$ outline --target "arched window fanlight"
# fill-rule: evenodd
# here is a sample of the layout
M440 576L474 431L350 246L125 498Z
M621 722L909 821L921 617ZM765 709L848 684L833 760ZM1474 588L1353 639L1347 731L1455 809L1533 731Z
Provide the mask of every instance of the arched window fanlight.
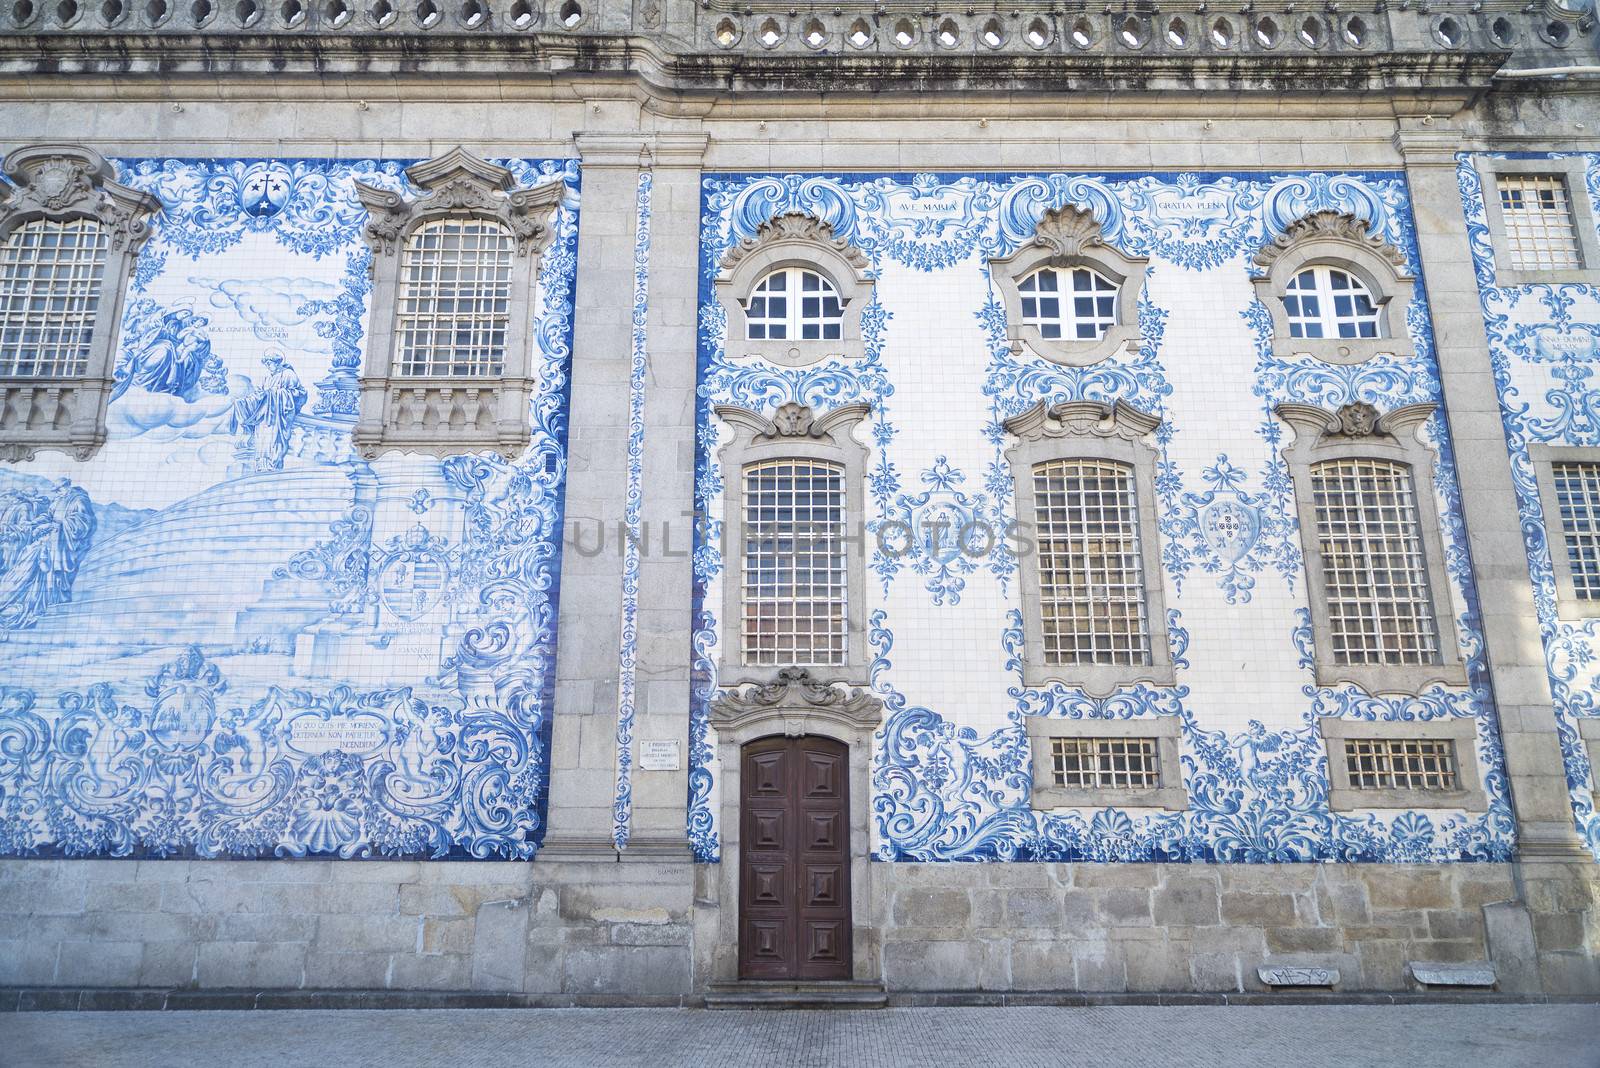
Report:
M1376 338L1381 336L1380 308L1367 287L1351 273L1336 267L1320 264L1305 267L1293 277L1284 290L1283 301L1292 338Z
M1094 340L1101 338L1117 320L1118 284L1087 266L1065 267L1045 267L1031 273L1020 281L1017 288L1021 298L1023 324L1037 328L1040 336L1047 339Z
M745 312L747 332L748 340L840 340L843 333L843 304L833 283L819 272L798 266L789 266L776 269L764 275L751 290Z

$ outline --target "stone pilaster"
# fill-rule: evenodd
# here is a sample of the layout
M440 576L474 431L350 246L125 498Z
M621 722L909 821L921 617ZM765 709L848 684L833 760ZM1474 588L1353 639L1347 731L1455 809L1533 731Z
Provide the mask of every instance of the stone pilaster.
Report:
M1394 139L1406 165L1435 335L1444 396L1456 457L1469 459L1472 477L1461 480L1462 498L1517 825L1518 853L1516 884L1521 905L1530 911L1543 988L1546 993L1581 993L1600 989L1600 968L1595 959L1594 909L1595 865L1575 828L1514 490L1457 178L1455 153L1462 147L1462 131L1407 118Z
M701 133L657 133L648 143L652 182L647 348L649 364L646 388L642 518L647 537L642 543L640 562L635 747L657 739L677 741L680 757L677 771L650 771L634 762L631 835L623 856L689 859L686 824L688 770L690 638L692 630L692 525L697 342L699 210L701 162L709 139Z
M616 857L611 835L615 774L622 566L617 527L624 515L626 493L635 203L644 139L633 133L580 132L575 135L582 171L569 430L568 468L554 714L552 731L549 827L541 860Z

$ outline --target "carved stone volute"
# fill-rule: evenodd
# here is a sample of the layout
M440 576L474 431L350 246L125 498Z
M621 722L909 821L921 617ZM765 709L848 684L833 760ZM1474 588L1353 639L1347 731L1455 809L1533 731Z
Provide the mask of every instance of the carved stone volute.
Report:
M871 265L865 255L852 244L836 237L832 228L826 222L801 212L790 212L778 216L760 225L753 236L738 243L725 254L720 264L720 271L725 275L731 273L743 260L762 249L773 244L790 243L823 247L834 253L860 274L864 282Z
M1370 231L1368 222L1352 214L1325 210L1307 215L1290 224L1284 231L1256 253L1253 263L1266 271L1290 248L1303 242L1329 240L1345 242L1370 251L1397 268L1404 268L1405 256L1401 251Z
M47 144L18 148L5 158L3 167L10 186L0 185L0 241L22 223L36 219L93 218L100 223L112 250L135 253L150 234L150 218L161 210L160 202L149 194L115 182L110 164L95 151L71 145Z

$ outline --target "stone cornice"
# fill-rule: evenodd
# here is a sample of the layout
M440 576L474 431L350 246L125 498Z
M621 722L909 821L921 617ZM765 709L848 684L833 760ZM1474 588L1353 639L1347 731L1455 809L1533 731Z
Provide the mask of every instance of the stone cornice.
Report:
M774 52L752 54L675 48L683 41L627 35L409 33L346 35L336 34L62 33L0 35L0 75L151 75L170 81L192 78L269 74L277 78L348 76L358 80L439 75L453 80L508 77L523 81L620 78L637 80L652 95L916 93L1117 92L1157 93L1214 90L1253 95L1290 92L1391 95L1417 91L1463 102L1482 90L1510 54L1500 51L1390 51L1367 53L1244 53L1240 54L1065 52L923 54Z

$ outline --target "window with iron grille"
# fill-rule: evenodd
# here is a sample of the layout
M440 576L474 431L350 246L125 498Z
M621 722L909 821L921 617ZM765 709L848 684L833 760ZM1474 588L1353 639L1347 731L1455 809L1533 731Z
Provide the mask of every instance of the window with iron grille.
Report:
M407 239L400 269L395 374L406 376L493 377L502 374L510 316L514 243L506 227L489 219L449 218L422 223Z
M98 221L80 218L62 221L36 220L19 225L0 248L0 377L69 377L87 374L107 255L107 238Z
M1345 458L1311 465L1311 480L1322 560L1330 640L1335 663L1362 665L1435 664L1439 659L1439 644L1412 476L1407 465L1377 459Z
M1103 275L1087 267L1060 268L1046 267L1029 274L1017 286L1021 299L1022 323L1038 329L1041 337L1048 339L1091 340L1101 338L1117 321L1118 286Z
M1150 645L1134 469L1128 464L1098 459L1055 459L1036 464L1032 468L1043 647L1046 664L1150 664Z
M1551 465L1551 475L1560 512L1561 529L1570 571L1573 596L1580 600L1600 600L1600 462L1556 462Z
M1283 299L1292 338L1375 338L1379 336L1380 313L1371 293L1353 274L1335 267L1319 265L1302 269L1286 286Z
M1051 740L1054 782L1057 787L1092 789L1158 789L1162 786L1157 739L1152 737L1059 737Z
M843 332L843 305L833 284L818 272L800 267L785 267L764 275L753 288L745 311L748 340L840 340Z
M1460 789L1454 741L1446 739L1406 738L1346 738L1343 744L1350 788L1357 790L1415 790L1448 792Z
M750 464L743 469L743 587L742 656L746 665L841 665L847 662L847 589L845 468L842 464L810 459L775 459Z
M1578 269L1583 266L1577 231L1565 181L1558 175L1516 174L1500 176L1497 183L1503 229L1512 269L1538 271Z

